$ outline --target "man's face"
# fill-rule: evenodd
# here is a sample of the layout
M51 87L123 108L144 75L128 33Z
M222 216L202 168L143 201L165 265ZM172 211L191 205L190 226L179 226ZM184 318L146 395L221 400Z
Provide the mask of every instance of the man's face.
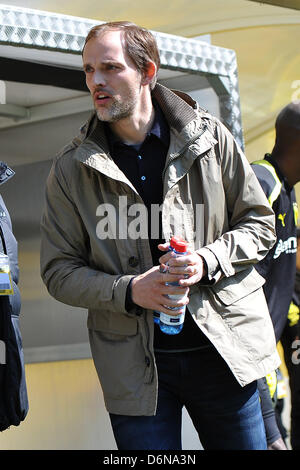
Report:
M139 103L140 97L142 76L136 69L132 61L123 50L121 32L119 31L107 31L88 41L83 52L83 65L86 76L86 83L93 98L94 104L99 120L110 122L115 122L133 115Z

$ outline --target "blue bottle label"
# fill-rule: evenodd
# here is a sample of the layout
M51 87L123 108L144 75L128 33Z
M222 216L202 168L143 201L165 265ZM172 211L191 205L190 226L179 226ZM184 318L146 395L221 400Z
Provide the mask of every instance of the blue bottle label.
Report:
M182 315L182 313L176 316L174 316L168 315L164 313L161 313L160 316L160 320L163 324L172 326L176 325L180 325L183 324L185 316L183 313Z

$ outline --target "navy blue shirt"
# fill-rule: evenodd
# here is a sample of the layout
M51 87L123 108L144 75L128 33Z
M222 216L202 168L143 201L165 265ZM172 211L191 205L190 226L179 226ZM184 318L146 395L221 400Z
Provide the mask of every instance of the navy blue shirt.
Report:
M106 136L108 140L111 156L114 161L130 181L138 192L142 199L148 211L148 235L150 247L154 265L159 265L159 258L164 254L156 247L160 243L165 243L165 239L162 237L161 220L161 212L159 212L159 234L157 238L151 237L151 229L152 225L151 216L151 205L156 204L161 205L163 201L163 172L166 161L170 138L169 124L157 103L154 101L155 116L152 128L141 145L128 145L119 140L116 135L112 132L108 124L104 123ZM177 335L171 336L161 332L160 328L155 323L154 346L154 350L167 351L180 351L184 350L197 349L211 344L195 323L187 309L183 330ZM130 291L128 288L126 305L128 310L131 301L130 296Z
M163 181L162 176L168 150L169 146L170 135L169 126L159 106L154 103L155 115L153 124L145 139L141 145L128 145L119 140L117 136L111 131L109 126L105 123L105 131L109 144L110 151L112 158L133 185L141 197L148 211L148 230L150 247L154 265L159 265L158 259L163 253L156 248L159 243L166 243L162 237L161 212L159 214L158 227L155 227L151 234L152 223L151 218L151 204L161 205L163 201Z

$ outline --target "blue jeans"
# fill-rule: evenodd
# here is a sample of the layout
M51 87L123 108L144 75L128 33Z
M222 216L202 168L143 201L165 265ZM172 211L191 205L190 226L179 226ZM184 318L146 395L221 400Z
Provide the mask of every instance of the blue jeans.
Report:
M181 450L182 446L181 441L182 407L185 406L197 431L202 445L205 450L265 450L267 446L256 381L244 387L239 385L225 362L212 346L198 351L178 353L156 353L156 359L159 379L157 412L155 416L128 416L109 414L118 450Z

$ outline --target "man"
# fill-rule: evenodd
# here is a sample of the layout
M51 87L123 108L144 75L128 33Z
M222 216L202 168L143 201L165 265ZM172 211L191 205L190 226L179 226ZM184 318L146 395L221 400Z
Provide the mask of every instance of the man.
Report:
M295 101L283 108L277 117L275 125L276 135L275 144L271 154L266 154L264 159L253 163L252 167L264 191L275 214L277 242L263 260L258 263L256 267L258 271L266 280L264 290L275 331L276 342L282 341L284 348L286 362L289 366L289 370L297 370L296 366L292 366L291 358L293 351L291 346L295 338L291 338L291 330L288 323L288 314L293 294L296 269L297 238L296 233L297 229L298 209L296 201L294 186L300 179L300 101ZM295 432L295 425L292 425L292 436ZM281 448L280 441L280 437L278 442Z
M289 380L289 384L291 395L291 428L290 437L291 445L293 450L300 450L300 350L299 345L300 347L300 230L298 227L297 232L297 245L296 268L296 276L293 296L292 299L288 314L287 322L281 337L281 342L283 347L285 362L288 370ZM283 399L280 405L284 404ZM278 411L280 412L280 407Z
M42 223L41 270L43 279L51 295L64 303L89 308L88 325L92 353L119 450L181 449L181 414L183 405L187 408L205 449L265 449L266 441L255 381L279 365L271 322L262 290L263 279L252 266L268 252L274 242L274 215L251 169L231 135L220 122L205 112L187 95L173 92L155 83L160 62L157 45L150 32L131 23L118 22L95 26L87 36L83 52L83 63L87 85L93 98L96 112L78 137L55 160L47 183L46 206ZM189 303L183 331L175 336L163 335L153 321L153 311L175 314L172 308ZM188 241L190 249L188 255L176 258L167 250L171 234L179 235ZM190 292L188 300L175 301L165 295ZM165 285L179 280L179 286Z

